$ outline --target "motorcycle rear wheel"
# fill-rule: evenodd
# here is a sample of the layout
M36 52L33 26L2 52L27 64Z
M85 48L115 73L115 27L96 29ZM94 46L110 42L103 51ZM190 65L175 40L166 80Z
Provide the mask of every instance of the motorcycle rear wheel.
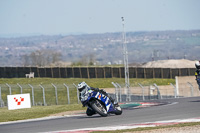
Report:
M103 105L97 100L94 100L90 102L90 105L93 110L103 117L106 117L108 115L107 112L107 111Z

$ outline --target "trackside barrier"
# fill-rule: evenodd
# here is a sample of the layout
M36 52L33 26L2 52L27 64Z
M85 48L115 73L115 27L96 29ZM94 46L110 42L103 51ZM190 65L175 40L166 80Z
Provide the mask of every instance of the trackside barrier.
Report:
M138 84L142 89L142 98L144 102L145 99L144 92L144 88L139 82Z
M34 72L34 77L39 77L60 78L115 78L124 78L124 67L105 67L101 66L103 67L0 67L0 78L25 78L27 73ZM195 68L153 68L133 67L129 67L129 72L130 78L166 78L170 79L171 78L175 78L175 76L193 76L193 75L196 70Z
M3 104L1 94L1 85L0 87L0 107L3 107Z
M171 93L171 87L169 92L169 90L166 90L169 89L168 86L167 89L163 87L164 86L159 87L159 86L155 84L151 85L151 84L144 86L140 83L138 83L138 86L140 87L135 86L133 87L129 87L131 88L130 91L131 100L134 101L143 100L143 101L148 99L149 100L159 99L168 98L172 98L174 97L174 93ZM117 101L127 101L127 96L126 91L122 93L121 93L122 88L126 85L122 84L122 85L117 84L119 83L111 82L115 88L113 97L115 97Z
M11 86L6 83L7 87L8 85L10 96L12 94L11 87Z
M122 96L121 92L122 88L118 83L111 82L115 88L115 98L117 102L122 102ZM126 97L127 97L127 96L126 95Z
M174 98L177 98L177 91L176 88L177 90L176 86L171 83L170 84L174 89Z
M26 93L30 93L32 97L32 105L35 106L41 105L45 106L50 105L56 105L69 104L80 103L79 96L79 92L76 84L73 83L69 84L52 84L54 83L46 84L42 84L38 85L34 84L10 84L4 83L6 84L0 84L0 107L8 106L7 105L7 95L14 94ZM156 99L173 98L197 96L198 93L199 95L199 90L197 85L196 82L193 82L189 81L191 82L186 82L179 84L179 96L178 93L177 88L174 84L170 83L170 85L164 86L159 86L154 83L155 84L149 83L145 83L145 85L138 83L137 85L133 84L130 85L135 85L130 87L131 100L133 101L150 100ZM124 89L125 84L120 84L115 82L111 82L113 86L113 88L109 88L108 90L109 94L115 98L117 102L126 102L127 98L127 95Z
M51 82L52 85L55 89L55 93L56 101L56 105L58 105L58 98L57 91L57 87L52 83Z
M179 98L180 97L187 97L196 96L200 96L200 90L197 88L199 88L196 79L195 81L196 77L194 75L192 76L176 76L176 85Z
M65 83L63 84L67 89L67 94L68 100L68 104L70 104L70 99L69 92L69 88Z
M160 93L159 86L158 88L157 84L154 83L155 88L156 86L158 99L162 99L162 95Z
M121 92L122 88L118 83L115 84L119 87L119 90L120 100L118 101L122 102L122 96Z
M77 85L73 83L73 84L75 87L77 91L77 95L78 105L80 100L79 98L79 95L78 86L75 86Z
M17 84L20 88L21 92L20 90L21 94L23 93L22 87L18 82Z
M118 87L114 82L110 82L114 85L115 89L115 98L118 103Z
M32 85L28 84L31 88L32 92L32 105L35 106L34 95L34 89Z
M42 85L38 85L42 88L43 92L43 102L44 106L48 105L46 103L45 94L45 90L43 86Z
M195 96L194 95L194 89L193 85L189 82L186 83L190 86L191 97Z

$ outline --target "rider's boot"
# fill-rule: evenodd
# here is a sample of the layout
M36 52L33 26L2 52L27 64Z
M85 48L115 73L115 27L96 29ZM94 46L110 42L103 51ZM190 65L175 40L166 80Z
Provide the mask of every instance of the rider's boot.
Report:
M110 98L111 101L114 105L114 107L118 107L119 106L117 101L111 97Z
M118 102L114 101L113 105L114 103L114 107L119 107Z
M87 116L91 116L95 114L96 114L96 112L89 108L87 108L86 112Z

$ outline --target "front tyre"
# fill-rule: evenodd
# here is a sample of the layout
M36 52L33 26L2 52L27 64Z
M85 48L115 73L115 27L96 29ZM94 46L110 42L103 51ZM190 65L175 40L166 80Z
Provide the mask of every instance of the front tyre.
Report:
M97 100L94 100L90 102L90 105L93 110L103 117L106 117L108 115L106 110L104 106Z

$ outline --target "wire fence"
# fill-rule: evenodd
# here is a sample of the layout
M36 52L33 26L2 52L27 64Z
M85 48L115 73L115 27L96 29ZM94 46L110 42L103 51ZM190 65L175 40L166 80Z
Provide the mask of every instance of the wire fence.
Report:
M79 103L78 94L77 88L72 84L71 85L61 84L52 84L54 83L48 84L42 84L38 85L34 84L9 84L5 83L7 84L0 84L0 107L8 106L7 105L7 95L21 94L30 93L31 95L31 100L32 106L40 106L53 105L72 104Z
M176 80L176 84L169 83L169 85L160 86L156 85L158 84L152 83L148 85L143 85L139 83L138 84L137 86L131 86L130 89L131 97L131 101L141 101L159 99L165 99L176 98L187 97L200 96L200 92L199 87L194 78L189 77L190 80L188 80L188 77L183 77L187 79L185 81L179 77L176 77L180 79L178 80ZM123 86L125 86L124 84L120 84L112 82L112 83L115 88L113 96L119 102L127 101L127 92L130 92Z
M113 87L114 88L105 88L106 91L114 98L119 102L128 102L127 97L130 95L131 97L131 101L141 101L157 99L165 99L174 98L187 97L200 96L199 87L195 81L194 79L190 78L190 77L185 80L184 80L179 77L180 78L176 78L176 84L169 83L171 84L163 86L158 86L158 85L154 83L144 84L138 83L137 85L135 84L130 85L130 90L125 89L125 84L121 84L113 82L112 81ZM10 84L4 83L6 84L0 84L0 107L8 106L7 105L7 95L21 94L30 93L31 102L32 106L42 106L71 104L75 104L80 103L79 98L79 93L75 84L64 84L66 83L60 84L56 84L52 83L46 84ZM130 92L130 93L128 96L128 92Z

